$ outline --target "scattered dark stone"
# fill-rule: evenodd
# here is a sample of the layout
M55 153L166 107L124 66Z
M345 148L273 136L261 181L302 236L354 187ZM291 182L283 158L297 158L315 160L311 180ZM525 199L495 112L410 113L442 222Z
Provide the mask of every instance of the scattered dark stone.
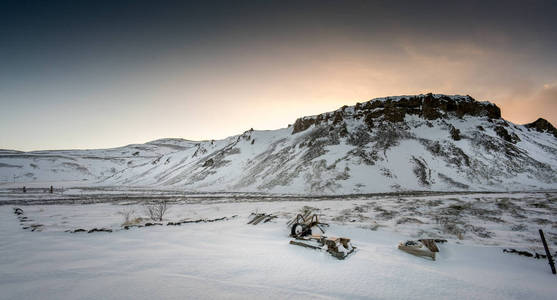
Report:
M112 232L112 229L102 228L94 228L88 231L87 232L87 233L102 232Z
M129 230L129 229L134 227L139 228L144 227L144 225L137 224L139 225L127 225L123 227L125 230Z
M209 167L213 165L214 165L214 160L211 158L207 160L207 162L206 160L202 166L203 167Z
M542 118L538 118L536 121L525 125L528 128L533 129L539 132L546 132L551 134L555 137L557 138L557 130L551 123L546 120Z
M13 208L14 212L14 214L18 215L22 215L24 213L22 209L20 208Z
M477 129L481 131L485 131L484 127L480 125L479 126L478 124Z
M87 230L80 228L77 229L68 231L71 233L87 232Z
M530 253L532 252L518 250L511 248L507 248L509 249L503 249L504 254L505 253L508 253L515 254L528 257L532 257L538 259L546 259L547 257L546 255L537 253L538 252Z
M220 221L229 220L237 217L239 215L235 215L231 217L225 217L213 219L208 219L188 220L184 220L176 222L169 222L168 221L167 226L179 226L183 224L194 223L199 223L203 222L205 223L210 222L208 223L213 222ZM146 223L145 226L148 226ZM156 224L159 225L163 225L161 224Z
M221 221L227 219L226 217L221 217L223 218L219 218L210 220L206 220L206 222L210 222Z
M423 224L423 222L418 219L411 217L405 217L398 219L396 223L397 225L409 223L419 224Z
M33 231L40 230L38 231L43 230L41 229L45 226L41 224L33 224L28 227L32 230L31 231L35 232Z
M146 227L153 226L162 225L162 223L152 223L148 222L147 224L146 222L144 226Z
M533 257L534 255L531 253L527 251L522 251L514 249L503 249L503 252L506 253L514 253L523 256L529 257Z

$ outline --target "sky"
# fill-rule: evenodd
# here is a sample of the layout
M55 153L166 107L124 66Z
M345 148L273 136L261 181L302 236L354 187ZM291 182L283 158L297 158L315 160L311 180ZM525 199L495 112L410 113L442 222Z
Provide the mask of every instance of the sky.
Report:
M284 128L301 116L317 114L378 97L427 93L461 94L496 103L505 119L520 124L531 122L542 116L557 126L557 1L369 1L53 1L0 1L0 149L24 150L106 148L170 137L198 140L224 138L252 128L260 130Z

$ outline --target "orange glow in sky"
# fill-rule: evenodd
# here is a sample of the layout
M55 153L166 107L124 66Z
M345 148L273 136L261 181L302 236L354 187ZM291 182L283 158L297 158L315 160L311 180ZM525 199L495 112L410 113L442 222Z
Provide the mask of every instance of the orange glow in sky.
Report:
M4 63L0 69L0 148L23 150L114 147L168 137L198 140L223 138L250 129L276 129L285 127L301 116L317 114L378 97L427 93L462 94L497 103L505 119L520 124L535 121L539 116L557 124L557 65L554 8L537 1L526 4L519 1L502 5L480 2L440 4L434 7L409 2L402 6L388 3L349 1L345 3L321 1L316 5L306 2L286 5L281 2L266 2L257 4L230 3L213 6L178 2L179 9L146 2L129 7L120 3L105 7L103 3L89 2L69 4L48 3L3 9L5 51L0 51L0 59Z

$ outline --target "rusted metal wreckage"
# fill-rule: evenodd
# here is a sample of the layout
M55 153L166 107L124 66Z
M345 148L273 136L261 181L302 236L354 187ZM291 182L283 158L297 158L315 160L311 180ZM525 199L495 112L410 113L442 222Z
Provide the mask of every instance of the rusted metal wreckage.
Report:
M327 252L338 259L344 259L355 251L357 249L351 243L349 238L343 237L325 236L323 227L329 224L319 222L319 217L315 214L311 215L311 212L305 212L302 216L300 213L286 224L291 227L291 235L289 235L295 239L290 240L290 244ZM319 229L320 233L314 233L312 229Z

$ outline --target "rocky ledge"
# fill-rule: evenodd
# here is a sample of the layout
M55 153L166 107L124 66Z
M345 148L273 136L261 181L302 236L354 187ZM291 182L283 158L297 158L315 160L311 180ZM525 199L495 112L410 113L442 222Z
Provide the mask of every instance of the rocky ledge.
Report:
M363 118L369 127L373 127L375 121L403 122L406 114L413 115L417 115L427 120L433 120L441 118L447 118L453 115L458 117L469 116L485 117L489 119L497 119L501 118L501 113L499 108L494 104L487 102L480 102L469 96L457 96L437 95L429 93L425 95L403 96L380 98L375 99L362 103L358 103L353 107L344 106L333 112L321 114L316 116L299 118L294 124L292 134L304 131L312 125L317 125L331 121L333 125L341 122L346 118Z

